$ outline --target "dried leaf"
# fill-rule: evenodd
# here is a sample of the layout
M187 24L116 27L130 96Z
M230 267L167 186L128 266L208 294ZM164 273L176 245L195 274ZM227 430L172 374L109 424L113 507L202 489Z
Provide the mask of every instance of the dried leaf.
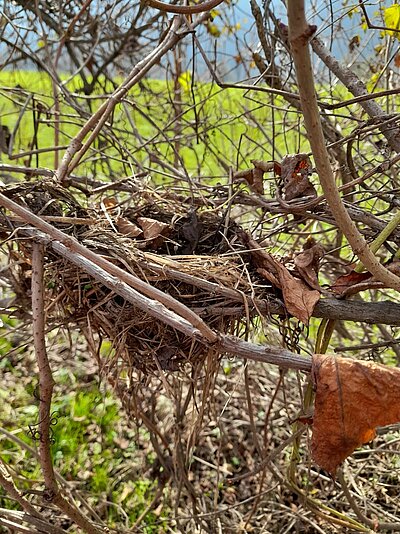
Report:
M286 202L299 197L311 197L316 198L317 194L315 189L308 178L311 173L311 162L307 154L287 155L281 162L281 170L280 174L283 180L285 197Z
M166 236L169 232L171 227L167 224L154 219L143 217L138 217L137 221L141 228L142 228L145 239L154 239L160 236Z
M371 279L372 276L369 272L359 273L353 270L348 274L340 276L331 287L331 289L336 295L341 296L356 294L360 291L359 285L367 280Z
M367 272L359 273L353 270L348 274L339 277L331 287L331 290L337 295L342 297L345 296L350 296L358 293L358 292L370 289L374 289L385 288L384 284L371 275L371 273ZM399 276L400 274L400 261L396 260L386 266L391 272Z
M328 355L315 355L313 359L313 376L316 389L315 407L313 420L312 455L316 463L325 470L334 475L338 466L358 447L374 439L376 427L400 422L400 369L358 360L354 360Z
M261 275L276 285L276 281L278 281L278 287L282 290L284 302L288 312L307 325L320 296L319 291L309 288L303 281L296 278L289 272L287 268L283 265L270 254L269 254L253 239L244 232L239 235L246 246L249 248Z
M360 39L359 35L356 35L352 37L348 44L349 50L350 52L354 52L354 50L360 46Z
M301 280L295 278L283 265L276 261L276 265L278 272L278 276L283 294L284 302L287 309L291 314L307 325L315 307L320 298L320 294L318 290L311 289Z
M118 217L116 222L117 222L118 231L122 234L131 237L137 237L143 233L141 229L136 226L136 225L127 219L122 217Z
M233 177L234 181L245 180L252 190L260 194L264 194L263 178L264 172L261 168L255 167L255 168L242 171L235 172Z
M313 289L320 290L319 280L318 282L319 263L325 252L322 246L318 244L316 244L314 239L308 241L304 247L304 251L300 253L293 259L298 272L304 281Z
M117 204L117 199L114 197L109 197L104 199L103 199L102 203L106 209L107 210L112 210Z
M264 172L262 169L255 167L252 173L253 181L252 185L254 190L258 193L262 195L264 194L264 186L263 184Z
M260 275L269 281L276 287L281 288L281 285L279 281L274 274L267 270L262 268L258 268L257 271Z

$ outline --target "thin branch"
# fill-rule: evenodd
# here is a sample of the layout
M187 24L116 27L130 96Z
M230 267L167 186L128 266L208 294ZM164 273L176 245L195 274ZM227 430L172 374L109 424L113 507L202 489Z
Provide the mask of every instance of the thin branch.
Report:
M166 3L159 0L145 0L145 3L152 7L168 13L183 14L187 15L201 13L212 10L223 2L225 0L207 0L203 2L199 2L197 5L191 6L179 6Z
M0 460L0 484L8 495L17 502L18 502L26 513L32 516L36 517L40 519L44 519L43 517L28 500L23 497L18 490L15 485L2 460Z
M388 114L380 107L378 103L373 100L368 99L369 93L364 83L353 71L346 67L334 57L330 51L319 38L315 37L310 42L313 50L316 54L325 64L329 69L355 97L365 97L365 99L359 99L358 103L371 118L378 119L384 121L388 118ZM400 132L399 127L387 126L381 126L380 129L392 149L400 154Z
M33 243L32 256L32 313L34 346L39 372L39 392L40 396L39 409L39 442L38 446L40 463L46 488L45 498L56 505L87 534L100 534L99 530L75 507L65 500L59 490L53 466L51 450L51 404L54 381L48 359L45 341L44 283L44 248L42 244Z
M56 176L60 182L64 182L66 178L79 163L82 158L98 135L117 104L123 99L131 88L142 79L145 75L160 59L169 50L184 36L184 33L177 33L181 23L180 17L174 17L169 29L161 43L133 68L125 80L110 96L90 118L73 139L65 153L61 163L56 172ZM83 143L85 137L91 132L87 140Z
M386 286L400 291L400 278L392 273L382 265L370 250L365 240L360 233L347 211L338 192L325 143L318 109L308 42L316 29L307 25L304 7L304 0L292 0L288 3L289 37L297 78L306 128L321 185L333 215L340 229L346 237L353 251L363 263L366 269Z
M17 525L22 528L21 532L24 532L28 534L40 533L55 534L66 534L67 531L56 526L50 524L44 519L39 519L39 518L24 512L13 510L9 510L2 508L0 510L0 517L5 519L7 517L10 522L13 521L15 525ZM22 523L27 523L32 526L35 526L39 530L29 530L22 526Z

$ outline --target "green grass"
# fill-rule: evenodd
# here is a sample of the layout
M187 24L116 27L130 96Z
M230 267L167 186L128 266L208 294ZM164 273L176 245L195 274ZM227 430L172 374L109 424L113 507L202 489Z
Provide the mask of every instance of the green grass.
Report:
M225 174L215 154L219 155L233 166L242 168L250 165L251 159L257 158L266 160L305 148L305 141L294 132L288 136L287 132L297 125L297 115L270 108L268 95L246 93L242 90L228 89L222 90L208 83L196 83L193 92L184 84L182 90L183 108L185 112L181 119L182 139L179 152L189 172L214 176ZM174 98L172 84L158 80L149 79L131 89L128 99L134 106L117 105L113 117L112 134L129 149L127 153L119 153L109 136L103 140L102 150L106 151L108 158L119 158L110 161L110 166L100 161L94 166L88 163L81 166L80 172L105 175L110 172L123 174L136 161L146 162L148 149L173 164L174 153L168 140L175 135L174 117L171 102ZM51 81L45 73L3 71L0 75L0 111L1 123L13 131L19 119L13 151L15 155L31 148L34 131L33 104L42 106L41 122L38 127L37 144L39 148L54 147L54 104ZM62 100L61 105L61 133L59 145L67 145L85 120ZM23 157L12 160L18 164L28 164L54 168L54 154L46 152L30 158ZM88 113L88 101L79 95L79 81L72 80L67 87L77 95L77 102ZM26 96L5 89L20 86L34 95L34 99L29 101L25 110ZM92 113L104 100L91 100ZM141 142L133 135L131 120L141 138ZM278 107L284 103L277 100L273 103ZM110 83L106 90L111 91ZM271 129L274 122L275 130Z
M143 451L137 452L136 432L127 426L122 408L115 398L93 379L85 385L85 374L74 373L60 366L54 369L55 388L52 406L52 452L55 469L85 497L95 509L103 509L101 516L111 528L134 523L153 499L157 484L150 479L143 479L136 474L135 465L140 465L143 460ZM34 433L37 429L38 417L37 384L36 368L30 349L23 354L23 362L17 353L9 353L13 343L3 338L0 350L0 363L2 375L2 383L0 387L0 400L2 407L1 427L10 432L29 446L36 448ZM26 491L43 488L41 471L36 457L0 431L0 457L18 476L18 489ZM150 511L142 522L143 531L150 534L163 531L163 519ZM20 508L0 490L0 506L15 510ZM132 469L126 470L128 464Z

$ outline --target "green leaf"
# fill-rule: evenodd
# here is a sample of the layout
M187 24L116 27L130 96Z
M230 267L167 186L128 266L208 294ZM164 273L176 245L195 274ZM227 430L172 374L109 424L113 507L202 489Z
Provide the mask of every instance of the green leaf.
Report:
M389 29L385 31L387 34L396 36L400 40L400 33L392 31L388 30L391 29L400 30L400 4L395 4L385 9L384 10L384 14L385 26Z

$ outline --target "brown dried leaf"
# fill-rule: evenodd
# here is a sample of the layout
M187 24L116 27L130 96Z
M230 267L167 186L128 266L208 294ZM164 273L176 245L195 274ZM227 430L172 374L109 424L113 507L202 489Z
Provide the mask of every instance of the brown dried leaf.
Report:
M358 292L370 289L381 289L387 287L375 277L368 272L359 273L353 270L348 274L339 277L331 287L331 290L337 295L341 297L346 296L350 296L358 293ZM391 263L386 265L387 269L398 276L400 276L400 261L395 260Z
M245 232L239 230L238 235L244 244L249 250L256 266L260 268L265 269L273 274L277 276L277 271L275 267L276 260L272 256L271 254L267 253L261 245L257 241L252 238Z
M308 196L316 198L317 194L315 189L308 177L311 172L311 162L307 154L287 155L281 162L281 176L283 180L285 197L286 202L299 197L303 197Z
M253 189L258 193L262 195L264 194L264 187L263 182L264 176L264 172L262 169L255 167L253 170L252 174L253 178Z
M276 267L278 271L278 276L283 294L284 302L287 309L291 314L307 325L315 307L320 298L320 294L318 290L311 289L301 280L295 278L283 265L276 261Z
M167 236L170 230L170 226L166 223L161 222L150 218L142 217L138 217L137 221L141 228L142 228L145 239L154 239L160 236Z
M281 285L279 281L271 272L266 269L260 268L258 268L257 271L259 274L269 281L276 287L281 288Z
M313 376L316 389L315 407L313 420L312 455L316 463L334 476L338 466L358 447L374 439L376 427L400 422L400 369L358 360L354 360L328 355L315 355L313 359Z
M107 211L108 210L111 210L116 207L116 206L118 203L116 198L114 197L109 197L104 199L103 200L102 202Z
M294 316L307 325L320 296L320 292L309 288L303 281L296 278L289 272L287 268L283 265L270 254L265 251L257 242L244 232L240 233L241 239L251 252L257 266L260 274L282 290L285 305L290 314Z
M359 273L353 270L349 274L343 275L339 277L331 287L331 289L336 295L340 296L356 294L360 291L358 285L372 278L372 276L369 272Z
M260 194L264 194L264 190L263 181L264 171L256 166L255 168L242 171L235 172L233 177L235 181L242 179L246 181L252 190Z
M319 280L318 282L319 263L325 252L323 247L320 245L315 243L314 239L307 241L303 251L294 258L294 263L298 272L304 281L313 289L320 290Z
M122 217L118 217L116 222L117 222L118 231L122 234L133 238L137 237L143 233L141 229L139 228L133 223L127 219Z

